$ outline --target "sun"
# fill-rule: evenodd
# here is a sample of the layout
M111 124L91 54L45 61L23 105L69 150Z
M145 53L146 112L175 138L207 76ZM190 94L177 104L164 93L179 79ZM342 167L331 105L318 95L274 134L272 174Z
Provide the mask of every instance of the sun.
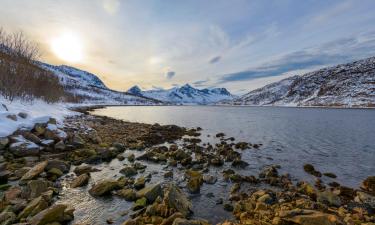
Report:
M52 50L56 56L62 60L69 62L78 62L82 60L83 56L83 48L81 39L76 35L72 33L65 33L60 36L53 40L52 39L51 46Z

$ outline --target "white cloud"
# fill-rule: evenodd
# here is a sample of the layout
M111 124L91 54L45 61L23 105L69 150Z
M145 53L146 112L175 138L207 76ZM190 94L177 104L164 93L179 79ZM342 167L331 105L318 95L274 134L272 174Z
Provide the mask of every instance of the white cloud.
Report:
M102 0L102 5L105 11L108 13L112 15L116 13L119 9L120 5L120 1L118 0Z

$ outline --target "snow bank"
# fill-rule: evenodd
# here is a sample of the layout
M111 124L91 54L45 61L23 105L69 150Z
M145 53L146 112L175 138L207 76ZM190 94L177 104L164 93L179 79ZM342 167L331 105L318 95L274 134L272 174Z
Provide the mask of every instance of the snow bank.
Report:
M33 127L35 123L40 123L47 122L51 117L56 119L61 124L64 118L64 117L77 114L77 113L72 111L68 109L67 105L60 103L52 104L48 104L45 102L40 100L36 100L31 103L24 102L17 100L10 102L6 100L0 95L0 137L8 136L20 128L27 128L29 129ZM26 118L22 118L19 116L17 116L17 121L7 118L8 115L18 115L20 112L28 114ZM6 108L3 106L5 104Z

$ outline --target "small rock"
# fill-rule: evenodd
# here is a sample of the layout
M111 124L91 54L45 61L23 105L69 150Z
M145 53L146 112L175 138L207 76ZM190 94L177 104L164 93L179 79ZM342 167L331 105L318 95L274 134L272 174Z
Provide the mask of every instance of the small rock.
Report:
M85 173L86 174L82 174L75 178L72 182L70 186L73 188L81 187L87 185L89 181L90 177L89 174Z
M162 195L162 189L160 184L159 183L157 184L151 185L142 189L141 190L137 192L137 198L139 198L146 197L149 203L153 203L157 197Z
M132 189L122 189L117 192L118 195L122 197L127 201L135 201L137 199L136 192Z
M145 183L146 181L144 177L141 177L137 179L134 184L134 188L138 190L141 189L145 187Z
M9 120L17 121L17 115L13 114L9 114L11 115L7 115L6 118L11 119Z
M164 178L172 178L173 176L173 171L169 171L164 174Z
M105 180L98 182L99 183L93 185L89 191L90 194L94 196L100 196L108 194L112 191L118 188L119 186L118 182L116 180L108 179L109 180Z
M124 174L127 177L129 177L137 175L138 172L137 171L134 167L128 166L120 170L120 173Z
M229 203L226 203L223 205L224 209L225 210L231 212L232 212L234 208L233 209L233 205Z
M135 211L143 208L147 206L147 198L145 197L141 197L143 198L138 199L134 204L132 208Z
M74 170L74 174L75 172L78 176L85 173L96 172L99 170L91 167L92 166L86 165L79 165L81 166L77 166Z
M369 177L362 182L361 188L366 191L373 195L375 195L375 176L371 176Z
M0 150L4 149L9 143L9 139L6 137L0 137Z
M71 220L74 218L73 213L74 209L72 209L68 210L68 206L67 205L59 204L55 204L57 205L52 205L51 207L44 210L35 215L34 217L30 219L30 224L33 225L41 225L50 224L55 222L60 223L66 222Z
M22 176L21 181L25 181L33 179L43 172L44 172L44 170L48 164L48 161L44 161L36 165L26 173Z
M215 184L217 181L217 177L210 175L203 175L203 181L208 184Z

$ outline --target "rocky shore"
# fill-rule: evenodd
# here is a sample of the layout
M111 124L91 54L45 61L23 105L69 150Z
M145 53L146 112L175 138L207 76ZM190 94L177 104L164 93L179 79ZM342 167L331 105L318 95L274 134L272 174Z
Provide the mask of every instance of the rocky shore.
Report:
M36 124L31 130L21 129L10 136L0 139L0 224L29 224L33 225L52 224L90 224L76 221L74 217L74 205L58 203L63 188L74 189L83 189L94 198L104 198L112 196L126 202L133 202L128 213L124 213L123 220L106 218L106 224L139 225L143 224L184 225L212 224L209 218L196 218L191 197L201 195L203 187L210 185L217 185L217 179L223 180L231 187L225 198L219 198L216 193L206 193L208 197L215 199L216 204L234 215L222 224L286 225L291 224L311 225L362 224L375 224L375 177L368 177L358 189L343 186L336 182L324 183L320 177L325 176L334 179L336 175L318 171L313 165L307 164L300 170L305 170L307 176L314 176L316 182L312 184L302 181L294 182L290 174L279 174L280 165L268 165L257 176L240 174L240 170L245 171L250 162L242 161L242 151L261 151L263 145L259 143L236 142L235 138L226 137L224 133L212 134L217 138L217 143L203 143L200 137L201 128L184 128L172 125L163 126L156 124L131 123L105 117L93 116L88 113L91 108L79 108L83 115L67 118L62 125L51 119L46 123ZM92 177L98 170L96 166L113 160L122 161L121 176L116 178L110 177L93 182ZM147 172L147 167L152 164L162 165L163 169L155 172L163 175L162 179L154 182L152 173ZM178 174L183 174L183 180L173 179ZM213 170L220 171L219 175L212 173Z

